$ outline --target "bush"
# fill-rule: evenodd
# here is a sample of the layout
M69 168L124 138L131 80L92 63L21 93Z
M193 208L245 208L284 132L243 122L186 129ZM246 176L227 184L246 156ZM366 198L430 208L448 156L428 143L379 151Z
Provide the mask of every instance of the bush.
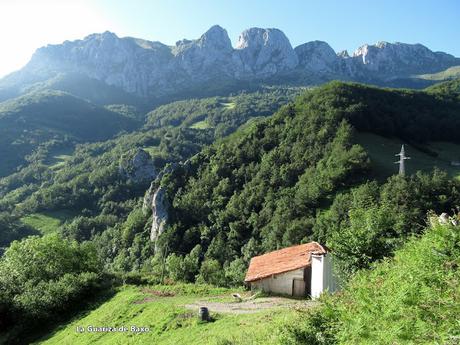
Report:
M336 333L337 321L337 316L333 307L327 301L323 306L306 311L299 312L295 319L291 320L287 323L282 324L278 329L279 344L283 345L298 345L302 344L309 345L332 345L337 344Z
M65 240L57 235L50 235L41 238L37 237L31 237L21 241L14 241L0 260L0 319L10 320L21 325L33 325L43 321L53 319L62 312L69 312L74 304L81 304L82 297L90 295L99 288L102 281L101 272L101 265L97 257L95 248L89 243L79 244L73 241Z
M218 261L214 259L206 259L202 264L199 272L199 276L197 278L197 283L205 283L218 286L224 286L226 282L225 281L225 276L222 267Z
M243 259L239 258L233 261L224 268L226 283L230 286L240 286L243 284L247 268L247 265L245 264Z

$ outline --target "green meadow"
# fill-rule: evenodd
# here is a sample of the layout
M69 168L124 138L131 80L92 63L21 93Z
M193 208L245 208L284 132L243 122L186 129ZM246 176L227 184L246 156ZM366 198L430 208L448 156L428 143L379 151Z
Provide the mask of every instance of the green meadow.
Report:
M59 326L49 335L35 343L51 345L106 344L154 344L158 345L193 344L276 344L276 335L273 331L275 327L295 315L295 311L287 308L267 309L252 313L235 314L231 313L216 313L210 310L211 322L200 322L198 316L198 308L186 308L185 305L204 300L227 303L239 303L232 301L231 293L236 291L242 293L239 289L235 290L188 284L180 284L176 286L156 286L150 287L124 286L110 299L96 308L82 313L66 324ZM103 326L126 327L127 330L119 332L95 332L90 328ZM131 327L139 327L137 331L132 331ZM143 332L141 327L146 327ZM84 328L84 332L78 331Z

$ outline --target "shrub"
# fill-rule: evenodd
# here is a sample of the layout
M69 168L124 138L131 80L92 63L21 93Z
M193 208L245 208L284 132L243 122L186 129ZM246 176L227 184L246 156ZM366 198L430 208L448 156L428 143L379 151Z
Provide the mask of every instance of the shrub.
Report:
M225 286L225 276L222 267L218 261L214 259L206 259L202 264L199 272L199 276L197 278L197 283L205 283L214 285L219 286Z
M74 304L81 304L81 299L100 287L101 280L101 266L94 247L88 243L79 244L74 241L68 241L57 235L49 235L44 237L30 237L19 242L14 241L0 260L0 319L13 320L16 324L31 325L54 318L62 312L69 312Z

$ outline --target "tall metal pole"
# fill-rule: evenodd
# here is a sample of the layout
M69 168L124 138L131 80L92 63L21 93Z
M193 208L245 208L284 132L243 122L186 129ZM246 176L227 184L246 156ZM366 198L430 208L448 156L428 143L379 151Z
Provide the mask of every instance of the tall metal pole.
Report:
M395 162L395 164L399 164L399 174L401 175L405 175L405 165L404 161L411 158L405 156L405 152L404 145L402 145L401 151L400 153L395 155L400 157L399 161Z

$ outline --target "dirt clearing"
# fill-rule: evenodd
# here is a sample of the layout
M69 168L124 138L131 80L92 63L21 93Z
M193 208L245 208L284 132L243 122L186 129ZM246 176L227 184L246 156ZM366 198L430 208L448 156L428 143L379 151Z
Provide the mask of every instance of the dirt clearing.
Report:
M318 302L310 300L296 300L283 297L264 297L252 300L248 300L240 302L217 302L204 300L185 305L185 308L196 310L200 307L207 307L211 312L240 314L255 313L262 310L277 308L290 308L301 309L310 308L317 305Z

